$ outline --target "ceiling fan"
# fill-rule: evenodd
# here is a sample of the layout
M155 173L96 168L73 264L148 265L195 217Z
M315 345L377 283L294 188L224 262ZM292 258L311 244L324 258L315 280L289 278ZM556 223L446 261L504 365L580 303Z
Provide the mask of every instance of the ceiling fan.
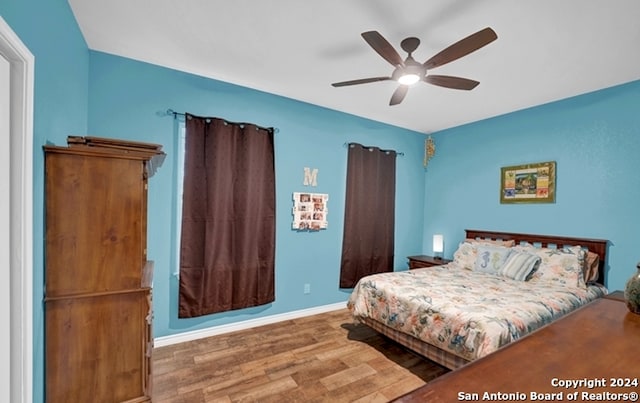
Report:
M396 105L402 102L408 91L410 85L420 81L443 87L462 90L470 90L476 87L479 83L478 81L452 76L426 74L430 70L436 68L467 55L481 48L497 39L497 35L492 29L487 27L457 42L443 50L423 63L419 63L412 57L412 53L416 50L420 43L419 39L415 37L406 38L401 43L402 49L409 54L404 60L387 40L378 31L369 31L361 34L365 41L381 56L396 68L390 76L375 77L332 83L333 87L340 87L381 81L394 80L400 84L391 97L389 105Z

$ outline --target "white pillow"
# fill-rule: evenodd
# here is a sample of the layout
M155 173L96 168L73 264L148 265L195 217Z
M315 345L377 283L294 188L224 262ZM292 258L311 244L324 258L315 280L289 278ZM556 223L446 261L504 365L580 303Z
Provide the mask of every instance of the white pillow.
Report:
M476 245L468 242L461 242L453 256L454 263L458 266L469 270L473 269L477 254Z

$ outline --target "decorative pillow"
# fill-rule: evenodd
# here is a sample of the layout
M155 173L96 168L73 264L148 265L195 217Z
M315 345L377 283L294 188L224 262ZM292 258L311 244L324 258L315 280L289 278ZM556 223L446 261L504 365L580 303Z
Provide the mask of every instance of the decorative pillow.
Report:
M500 246L509 247L514 246L515 242L514 240L506 241L484 240L469 239L465 239L465 241L461 242L453 256L454 263L458 266L471 270L473 270L477 256L477 248L480 246Z
M586 252L579 246L556 248L538 248L531 246L516 246L515 250L523 250L540 257L541 261L538 268L534 273L530 281L535 282L551 282L555 284L561 284L573 287L577 287L586 288L583 271Z
M510 278L519 281L527 281L538 267L542 259L537 255L522 251L512 250L507 259L500 269L499 269L497 274L503 277Z
M497 274L499 270L505 262L511 252L511 249L506 247L498 246L479 245L477 248L476 261L475 259L473 270L476 271L493 274Z
M465 239L465 243L466 242L474 244L484 244L502 246L507 247L511 247L515 246L515 240L502 240L480 239L474 239L469 238Z
M592 283L597 281L599 276L598 267L599 269L599 256L595 253L587 250L584 264L585 262L583 273L584 271L584 279L586 283Z

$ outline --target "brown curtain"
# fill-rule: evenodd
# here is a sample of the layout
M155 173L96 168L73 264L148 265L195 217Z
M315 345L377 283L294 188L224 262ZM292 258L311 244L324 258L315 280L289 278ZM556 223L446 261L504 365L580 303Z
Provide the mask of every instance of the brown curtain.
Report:
M215 118L201 118L186 114L186 133L180 266L179 317L184 318L261 305L274 301L275 213L275 184L273 130L260 128L250 124L234 124Z
M360 278L370 274L393 271L394 249L395 195L395 169L396 152L350 143L348 154L346 201L344 230L341 263L340 288L353 288Z

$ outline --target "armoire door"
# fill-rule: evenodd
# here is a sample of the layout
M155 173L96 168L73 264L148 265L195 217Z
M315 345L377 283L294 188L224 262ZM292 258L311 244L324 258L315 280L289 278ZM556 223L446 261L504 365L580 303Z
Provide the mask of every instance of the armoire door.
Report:
M49 403L64 402L147 402L151 400L150 382L151 332L151 289L152 267L146 260L147 163L155 156L164 156L158 146L104 139L107 143L100 145L87 144L88 138L69 137L69 147L45 146L45 225L45 395Z

